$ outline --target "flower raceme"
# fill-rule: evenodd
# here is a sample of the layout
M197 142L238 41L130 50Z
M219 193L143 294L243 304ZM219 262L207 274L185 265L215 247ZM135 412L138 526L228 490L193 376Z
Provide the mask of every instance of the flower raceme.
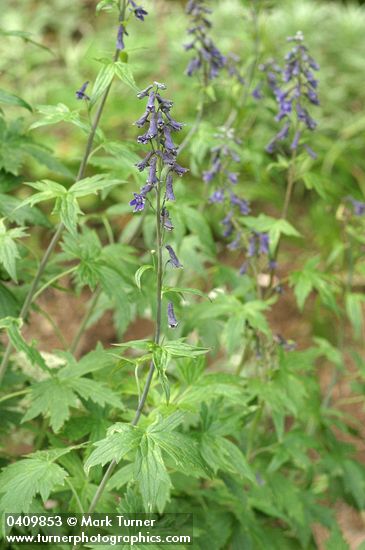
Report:
M308 49L305 45L303 34L299 32L293 37L289 37L288 41L295 44L285 58L286 63L283 69L273 61L260 66L261 70L265 72L268 84L275 96L279 109L275 119L278 123L283 121L283 126L266 147L267 153L273 153L278 147L280 143L284 141L291 135L290 149L295 152L302 146L312 158L316 158L314 151L302 140L306 130L314 131L317 125L316 121L312 118L308 110L309 105L319 106L319 99L317 94L318 82L313 71L319 71L319 66L309 54ZM253 95L257 100L262 97L260 86L253 91Z
M247 216L251 210L249 202L237 194L236 189L239 180L239 176L231 163L239 164L241 160L239 152L242 142L236 137L232 128L221 128L219 133L215 137L219 140L219 144L211 149L210 168L203 173L203 179L206 184L215 185L215 189L208 199L211 204L222 204L226 209L226 214L221 223L224 227L223 236L232 239L228 245L229 250L240 250L245 254L246 259L239 271L242 275L247 272L250 261L259 256L269 256L269 267L272 263L270 256L269 237L267 233L249 232L241 227L240 216Z
M218 77L221 70L225 68L227 70L230 77L236 77L239 83L244 84L244 79L240 73L238 67L240 60L238 56L233 54L223 55L212 39L209 34L213 25L208 17L213 13L211 9L207 7L205 0L189 0L186 8L186 12L190 19L191 25L187 31L192 40L183 46L186 51L194 51L194 56L190 61L186 70L187 76L192 76L196 73L201 72L204 78L205 83Z
M138 193L134 193L134 197L130 202L134 212L142 212L148 203L155 210L153 203L153 196L162 197L162 205L158 197L156 212L160 214L160 229L162 236L161 245L164 233L173 231L174 227L166 205L170 201L176 201L173 186L175 177L182 177L188 170L177 163L178 150L173 138L173 134L180 131L184 126L172 117L171 112L173 105L172 101L164 98L161 94L167 87L163 84L155 82L137 94L138 99L146 99L146 107L144 113L134 124L145 131L137 137L137 142L145 146L149 146L150 149L142 160L135 165L140 172L147 171L146 182ZM164 245L170 257L168 261L175 269L183 267L171 245ZM168 305L168 320L170 328L175 328L177 324L172 303Z
M145 184L138 193L134 193L134 198L129 204L134 207L134 213L143 210L150 193L154 190L157 184L164 183L164 206L162 210L163 223L166 229L173 229L165 203L175 200L173 186L174 176L182 177L188 170L177 163L177 148L173 140L172 133L182 130L183 125L172 118L170 112L174 103L161 97L160 91L166 89L165 84L155 83L138 94L139 99L147 98L146 110L143 114L134 124L138 127L147 129L137 138L138 144L149 145L151 149L146 155L136 166L141 173L148 168L148 176ZM166 172L163 181L158 173L158 165L160 165L160 172Z

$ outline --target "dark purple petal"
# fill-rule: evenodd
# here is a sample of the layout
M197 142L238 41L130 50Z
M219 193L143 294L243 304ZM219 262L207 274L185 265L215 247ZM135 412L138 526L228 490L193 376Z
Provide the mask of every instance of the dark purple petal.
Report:
M180 262L176 255L176 254L173 249L170 245L166 245L166 250L167 248L170 258L170 263L176 268L183 268L183 266Z
M173 303L171 302L168 303L167 312L168 320L168 324L170 328L175 328L178 326L178 322L175 315Z
M269 235L266 233L260 233L259 236L259 253L261 254L265 254L265 255L269 253Z
M81 87L80 89L76 91L76 98L79 100L85 99L86 100L90 100L90 98L85 92L86 89L89 83L89 81L86 81Z
M138 212L144 210L145 204L145 199L144 195L140 194L134 193L134 197L136 197L131 201L129 202L130 206L134 206L134 212Z
M168 200L175 201L175 197L173 189L173 177L171 173L172 172L169 172L166 179L166 199Z

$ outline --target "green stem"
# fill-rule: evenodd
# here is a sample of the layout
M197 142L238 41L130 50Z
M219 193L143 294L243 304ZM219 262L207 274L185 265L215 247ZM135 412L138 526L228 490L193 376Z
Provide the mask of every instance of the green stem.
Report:
M23 390L22 390L8 394L0 398L0 403L4 402L13 398L24 395L30 392L30 389L28 388Z
M157 279L156 302L156 324L154 342L159 345L161 334L162 300L163 267L162 254L163 232L161 222L161 168L160 173L159 182L156 186L156 228L157 262ZM143 391L136 410L135 415L131 423L132 426L136 426L139 421L147 399L151 385L155 369L153 361L151 361L149 370ZM114 459L109 465L96 492L87 513L93 513L109 480L115 469L117 463Z
M81 339L87 327L88 322L93 313L101 295L102 291L101 286L95 293L93 298L82 320L78 330L70 346L69 351L74 354L77 349Z
M66 484L68 485L75 499L81 514L84 514L84 510L81 502L76 490L75 489L68 477L66 477L65 480Z
M32 300L33 301L34 301L49 287L55 282L63 277L64 277L72 273L76 270L78 266L74 266L57 275L48 281L34 293Z
M248 439L246 455L249 462L252 457L252 450L257 430L259 424L263 413L264 408L264 404L262 401L255 413L251 426Z
M48 312L42 308L41 308L38 303L35 307L35 310L45 317L47 320L51 325L55 333L63 348L63 349L67 349L68 346L64 336L63 335L57 324Z
M347 257L348 271L344 291L345 297L352 289L354 267L353 246L351 236L347 243ZM339 380L341 372L337 365L333 372L324 397L322 401L322 407L326 408L330 407L333 395L333 392ZM339 323L338 336L338 347L343 355L345 351L345 331L346 329L344 316L342 315ZM345 234L345 241L347 241L346 234L346 228L344 228Z

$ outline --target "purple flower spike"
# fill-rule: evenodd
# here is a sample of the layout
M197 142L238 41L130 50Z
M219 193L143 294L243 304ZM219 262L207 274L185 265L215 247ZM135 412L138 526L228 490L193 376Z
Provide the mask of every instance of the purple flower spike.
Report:
M174 303L170 302L168 304L167 310L168 320L168 324L170 328L175 328L178 326L178 322L175 315L173 304Z
M183 268L183 266L178 259L173 249L170 245L166 245L166 248L168 251L170 258L169 262L176 268Z
M266 147L267 153L273 153L276 148L277 142L285 140L289 135L291 128L296 127L290 148L293 152L302 147L306 148L308 153L312 156L312 151L307 149L301 141L305 128L311 131L315 130L317 124L308 111L307 107L318 106L320 102L317 93L318 81L314 76L313 71L319 71L319 66L309 54L302 33L298 32L294 37L289 37L288 41L293 43L292 48L285 57L285 64L283 68L271 61L259 67L260 70L265 71L268 85L272 90L277 102L279 111L275 118L278 122L285 118L286 124Z
M175 197L173 189L173 177L171 173L172 172L169 172L166 179L166 200L168 200L175 201Z
M134 206L134 212L136 212L143 211L145 206L145 196L141 194L134 193L134 197L136 197L131 201L129 202L130 206Z
M81 87L80 89L76 91L76 98L79 100L85 99L86 100L90 100L90 98L85 92L86 89L89 83L89 81L86 81Z

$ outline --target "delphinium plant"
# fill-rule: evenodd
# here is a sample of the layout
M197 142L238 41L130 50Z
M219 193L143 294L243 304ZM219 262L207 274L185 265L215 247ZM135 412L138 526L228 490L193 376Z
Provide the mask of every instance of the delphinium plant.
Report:
M335 498L344 499L361 509L364 505L364 471L338 433L353 430L335 407L333 384L321 389L316 373L319 362L330 361L340 372L344 363L344 347L313 329L313 341L308 345L297 330L298 345L272 327L285 310L275 311L289 296L288 282L292 285L300 308L313 300L334 327L343 306L359 335L361 324L357 280L363 272L361 231L364 208L360 195L350 190L338 210L336 222L331 204L324 209L327 222L340 225L344 243L329 253L325 272L318 257L304 263L299 253L288 255L286 236L299 244L299 233L307 230L302 218L294 216L301 180L316 203L315 190L328 197L310 171L321 161L320 131L315 145L311 107L317 104L316 64L306 49L301 35L296 36L284 70L274 67L266 72L280 111L275 122L281 124L269 148L276 162L250 138L257 132L267 135L256 116L263 87L250 94L260 53L256 43L238 103L229 85L218 112L209 111L209 139L191 141L190 153L180 162L185 127L174 118L184 106L167 98L165 85L156 81L133 97L118 99L112 121L119 135L113 141L88 119L103 109L115 74L137 93L131 67L140 50L128 47L133 19L141 26L155 5L104 0L97 7L117 15L116 52L112 64L101 58L102 68L94 84L89 74L81 82L73 99L77 112L64 105L42 107L34 127L68 120L89 135L83 178L75 183L63 165L57 164L66 186L50 179L32 184L38 193L25 198L8 195L6 219L0 221L0 258L8 274L0 286L0 308L6 302L7 312L0 320L14 347L0 397L4 430L30 444L23 459L6 443L0 477L0 512L44 512L170 513L194 513L195 547L200 550L283 549L314 550L313 524L321 523L331 531L327 549L347 548L331 508ZM20 322L34 324L34 312L43 309L38 298L50 288L91 299L70 346L52 318L62 349L45 353L21 331ZM52 224L42 200L53 200L63 226L59 249L48 250L27 314L20 314L16 297L23 298L38 267L22 245L26 225L37 218L48 229ZM79 344L86 329L107 311L114 313L101 323L118 328L111 347L89 342L86 351ZM288 200L284 198L275 219L276 202L252 192L252 174L257 174L258 185L280 172L270 183L280 195L282 175L293 172ZM211 42L201 61L216 72L218 55ZM209 18L204 2L189 2L190 15ZM96 191L107 201L94 209L81 197ZM191 79L178 80L173 94L191 93ZM145 109L132 130L130 112L143 102ZM205 152L210 152L209 164L198 174ZM144 65L143 81L150 82L152 71ZM354 379L355 391L362 392L363 378ZM230 66L227 56L216 83ZM342 259L350 267L343 282ZM146 56L159 61L157 52L148 50ZM19 139L19 128L14 131L24 148L27 135ZM209 23L197 32L210 33ZM345 305L338 297L345 287ZM139 136L132 142L128 138L134 131ZM336 284L331 270L339 270ZM9 280L19 278L19 289ZM174 11L167 25L174 26ZM360 367L362 358L353 354Z

